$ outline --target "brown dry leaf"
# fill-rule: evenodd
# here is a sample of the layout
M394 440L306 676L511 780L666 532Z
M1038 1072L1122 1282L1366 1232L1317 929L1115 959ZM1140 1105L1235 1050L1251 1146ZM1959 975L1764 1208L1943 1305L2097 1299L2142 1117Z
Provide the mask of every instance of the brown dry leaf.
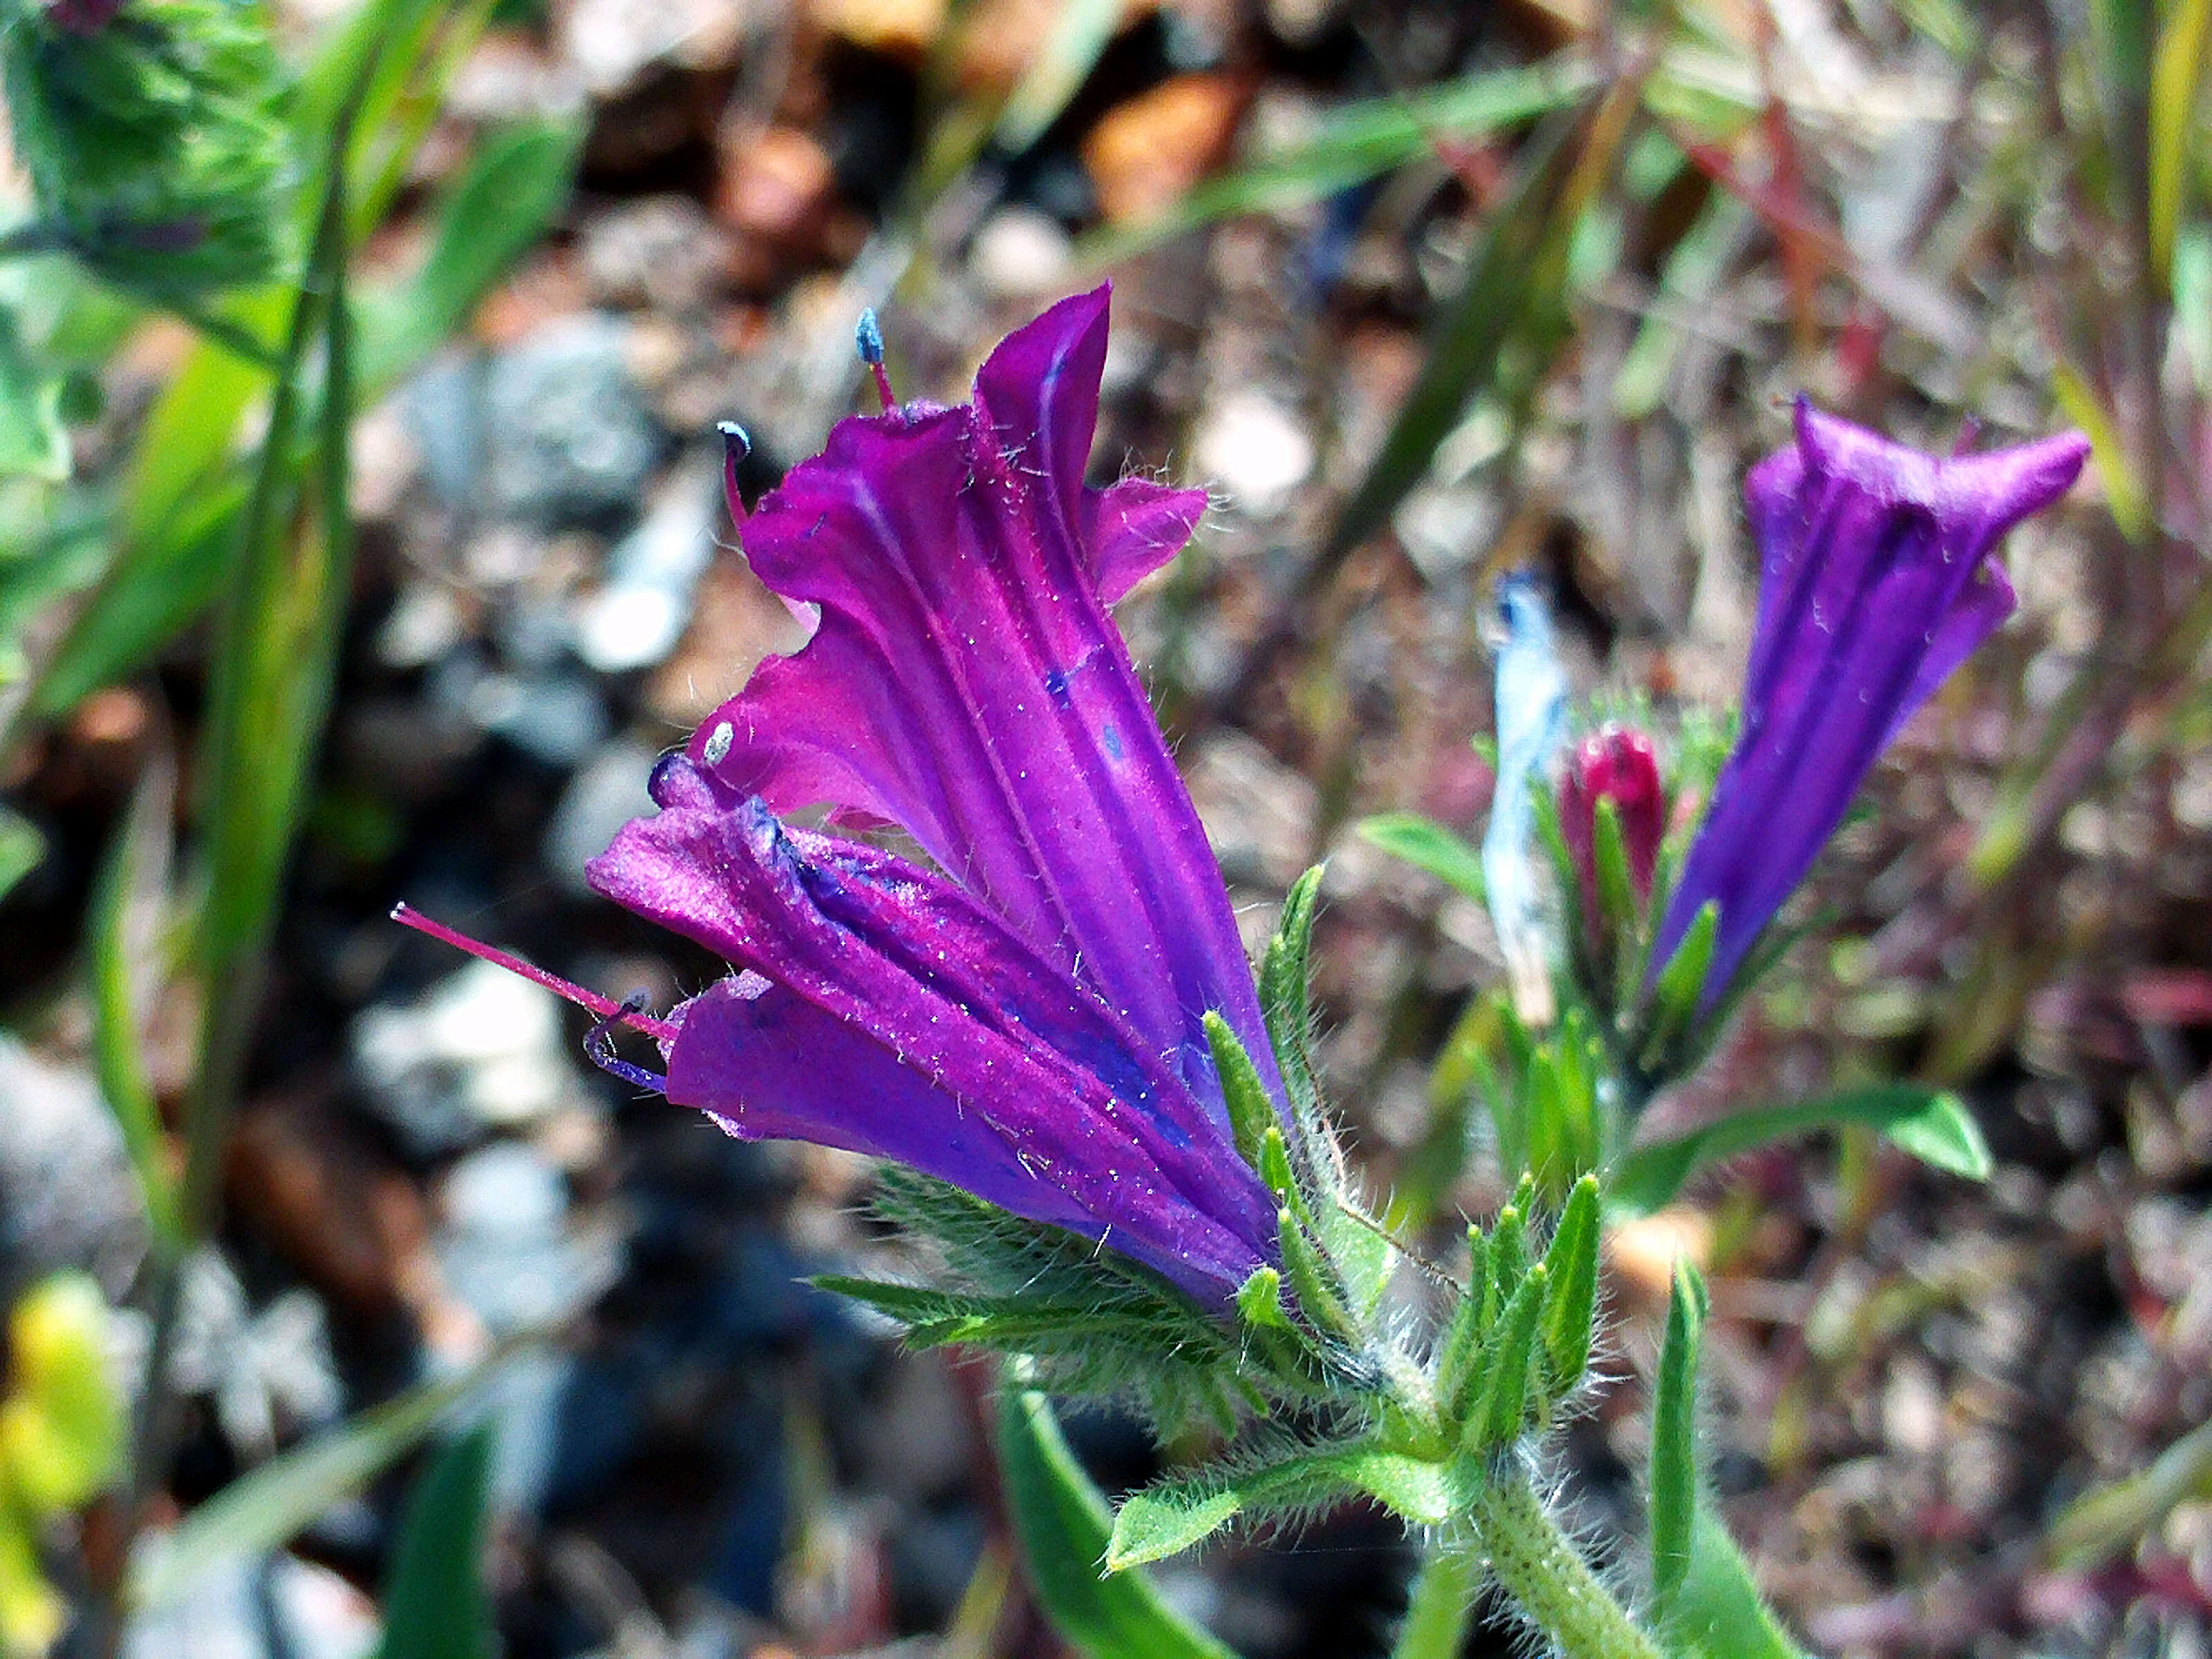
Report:
M1625 1293L1638 1305L1663 1306L1669 1297L1675 1261L1685 1256L1702 1269L1708 1264L1711 1250L1713 1225L1711 1217L1688 1206L1673 1206L1645 1217L1631 1218L1614 1224L1607 1233L1606 1248L1613 1273Z
M1146 219L1164 212L1225 157L1248 100L1249 88L1235 76L1210 73L1176 76L1109 112L1085 139L1081 151L1107 220L1118 223Z

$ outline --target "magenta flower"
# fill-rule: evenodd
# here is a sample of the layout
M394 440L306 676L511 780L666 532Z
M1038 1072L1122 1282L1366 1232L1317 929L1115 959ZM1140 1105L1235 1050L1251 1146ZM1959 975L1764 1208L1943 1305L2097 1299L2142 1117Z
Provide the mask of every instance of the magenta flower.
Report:
M1596 886L1595 822L1600 800L1610 801L1616 811L1632 884L1638 899L1649 899L1668 807L1651 738L1642 732L1609 724L1586 736L1570 753L1559 785L1558 806L1561 832L1579 874L1587 907L1594 907Z
M1798 884L1835 830L1880 753L1939 685L2014 610L2015 596L1995 554L2001 538L2024 519L2057 501L2075 482L2090 447L2075 432L1986 454L1939 457L1916 451L1815 410L1800 398L1795 444L1763 460L1747 477L1746 494L1762 576L1738 740L1723 768L1657 933L1653 971L1666 963L1705 902L1717 903L1717 938L1701 1006L1717 1004L1763 928Z
M1182 548L1206 505L1205 494L1127 479L1103 490L1084 487L1108 336L1104 289L1061 303L1003 342L981 368L972 403L951 409L912 404L839 424L822 455L795 468L743 527L744 550L760 580L795 606L818 607L818 627L799 653L768 661L651 780L659 815L631 823L588 870L597 890L745 969L676 1009L663 1030L668 1098L706 1110L738 1136L800 1139L899 1160L1028 1218L1069 1229L1151 1266L1200 1298L1220 1300L1276 1253L1275 1202L1237 1153L1201 1018L1218 1010L1282 1099L1252 979L1214 858L1107 605ZM837 824L896 824L928 854L935 870L858 841L789 826L777 814L823 805Z

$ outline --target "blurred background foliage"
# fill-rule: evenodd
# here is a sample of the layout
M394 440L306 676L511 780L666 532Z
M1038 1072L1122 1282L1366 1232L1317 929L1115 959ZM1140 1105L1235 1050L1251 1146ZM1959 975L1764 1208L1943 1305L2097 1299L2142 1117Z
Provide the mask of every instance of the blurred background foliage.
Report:
M0 241L0 1276L11 1315L0 1413L0 1638L10 1652L327 1654L855 1651L908 1638L955 1655L1182 1650L1190 1613L1249 1655L1384 1651L1405 1604L1405 1565L1373 1516L1328 1516L1295 1550L1239 1544L1088 1605L1016 1566L1015 1528L1079 1539L1152 1455L1115 1419L988 1431L988 1377L943 1355L896 1356L868 1320L795 1282L897 1253L854 1218L868 1171L812 1149L742 1146L583 1067L568 1015L532 988L437 958L381 920L403 895L587 982L673 997L715 972L586 897L577 867L641 801L649 759L796 634L726 543L712 422L744 419L761 489L854 405L852 319L876 306L904 388L951 395L993 337L1048 298L1111 275L1117 328L1097 463L1211 480L1222 503L1192 552L1124 611L1255 943L1304 865L1330 857L1316 963L1328 1079L1408 1227L1487 1213L1578 1121L1572 1048L1514 1031L1468 852L1488 795L1487 595L1497 574L1534 567L1556 592L1577 689L1695 751L1740 672L1753 592L1735 489L1796 392L1932 447L2081 426L2097 447L2091 483L2013 550L2022 615L1914 726L1805 903L1806 936L1697 1089L1667 1102L1606 1249L1621 1386L1577 1432L1563 1480L1590 1525L1613 1521L1632 1446L1686 1434L1682 1391L1652 1403L1677 1252L1703 1263L1705 1449L1721 1507L1795 1628L1833 1654L2201 1653L2212 1643L2212 6L2203 0L1498 0L1493 4L1105 0L0 0L0 88L13 140Z

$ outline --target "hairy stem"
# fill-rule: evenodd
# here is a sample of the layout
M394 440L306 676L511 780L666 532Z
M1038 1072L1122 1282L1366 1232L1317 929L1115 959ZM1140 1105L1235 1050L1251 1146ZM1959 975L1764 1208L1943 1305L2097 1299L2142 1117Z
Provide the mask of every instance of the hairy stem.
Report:
M1661 1659L1661 1650L1600 1582L1576 1547L1564 1535L1527 1483L1517 1474L1506 1473L1485 1487L1471 1510L1478 1545L1498 1580L1523 1613L1569 1659Z

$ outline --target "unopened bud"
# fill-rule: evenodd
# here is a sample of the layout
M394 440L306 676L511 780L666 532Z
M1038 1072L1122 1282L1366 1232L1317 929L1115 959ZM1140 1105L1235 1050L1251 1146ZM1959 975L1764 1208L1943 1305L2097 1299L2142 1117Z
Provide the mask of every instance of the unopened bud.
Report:
M1610 724L1583 738L1571 751L1559 789L1559 827L1577 866L1586 895L1597 887L1595 817L1599 800L1610 800L1618 819L1629 871L1639 901L1650 897L1658 849L1666 828L1667 808L1654 745L1644 733Z

